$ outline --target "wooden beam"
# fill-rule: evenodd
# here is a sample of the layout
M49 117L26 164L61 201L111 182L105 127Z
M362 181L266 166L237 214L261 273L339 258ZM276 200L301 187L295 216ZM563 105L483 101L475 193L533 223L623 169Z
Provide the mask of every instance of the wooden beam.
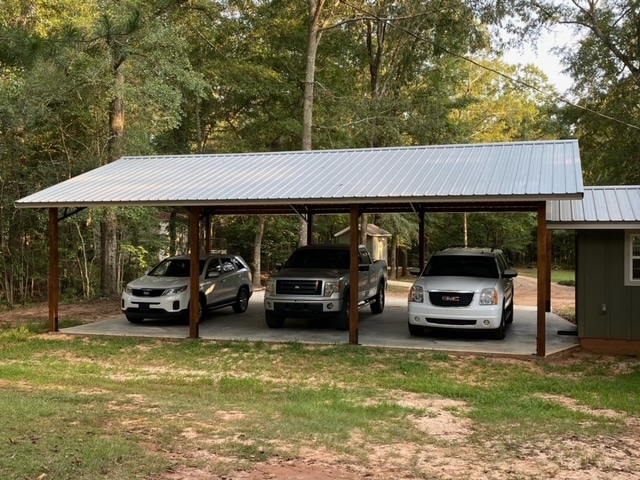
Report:
M358 252L359 242L359 213L357 205L352 205L350 209L350 309L349 344L358 345L359 312L358 308L359 260Z
M49 317L49 332L59 332L59 327L58 307L59 305L59 242L58 219L58 208L49 208L49 274L48 295Z
M547 243L548 238L547 233L546 210L546 202L540 202L538 206L537 219L538 219L537 238L538 243L537 248L537 344L536 355L543 357L546 355L546 290L548 281L549 261Z
M199 261L200 248L199 213L200 208L196 206L190 207L189 224L190 266L190 300L189 323L189 337L194 339L199 337Z

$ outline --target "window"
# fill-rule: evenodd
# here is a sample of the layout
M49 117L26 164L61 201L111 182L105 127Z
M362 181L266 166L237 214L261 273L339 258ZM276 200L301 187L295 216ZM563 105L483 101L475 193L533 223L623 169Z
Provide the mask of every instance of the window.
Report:
M632 231L627 231L625 235L625 286L640 286L640 230L636 230Z

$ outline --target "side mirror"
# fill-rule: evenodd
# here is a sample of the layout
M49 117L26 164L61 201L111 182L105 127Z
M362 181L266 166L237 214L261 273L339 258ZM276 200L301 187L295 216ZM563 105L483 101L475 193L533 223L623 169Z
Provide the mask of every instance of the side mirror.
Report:
M213 270L208 272L207 273L206 278L216 278L220 276L220 272L218 272Z
M420 275L422 271L421 269L414 267L413 267L409 269L409 273L412 275L416 276L420 276Z
M503 273L503 278L512 278L517 277L518 274L516 270L512 269L506 269Z
M365 272L370 270L370 264L359 264L358 269L358 271Z
M283 266L283 263L281 262L276 262L275 267L275 268L278 272Z

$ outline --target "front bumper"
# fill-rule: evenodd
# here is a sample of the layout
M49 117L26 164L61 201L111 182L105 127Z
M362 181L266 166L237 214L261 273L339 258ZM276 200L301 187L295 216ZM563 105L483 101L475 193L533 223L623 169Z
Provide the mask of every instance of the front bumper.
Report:
M158 319L167 318L181 318L186 315L188 311L189 299L187 295L183 294L171 295L156 297L140 297L125 293L123 293L121 299L121 309L124 314L142 318Z
M502 307L499 305L471 305L467 307L438 307L423 303L409 302L408 309L408 320L409 324L422 327L446 329L465 329L490 330L499 328L502 320Z
M340 312L342 308L342 299L320 297L316 298L303 297L299 298L269 296L265 296L264 303L264 307L266 311L272 311L286 317L299 318L309 317L328 314L336 314Z

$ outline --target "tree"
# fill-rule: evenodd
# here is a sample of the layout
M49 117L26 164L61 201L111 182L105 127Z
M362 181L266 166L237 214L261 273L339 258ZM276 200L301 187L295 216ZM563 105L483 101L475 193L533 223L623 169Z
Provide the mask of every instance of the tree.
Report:
M573 29L575 42L562 51L567 70L573 78L572 94L579 100L564 109L564 121L573 125L574 133L580 140L585 182L589 184L615 184L638 183L640 179L640 134L640 89L640 43L638 39L638 25L640 21L640 3L634 0L575 0L568 2L547 0L536 2L518 2L517 10L523 20L518 33L529 36L542 28L558 25Z

